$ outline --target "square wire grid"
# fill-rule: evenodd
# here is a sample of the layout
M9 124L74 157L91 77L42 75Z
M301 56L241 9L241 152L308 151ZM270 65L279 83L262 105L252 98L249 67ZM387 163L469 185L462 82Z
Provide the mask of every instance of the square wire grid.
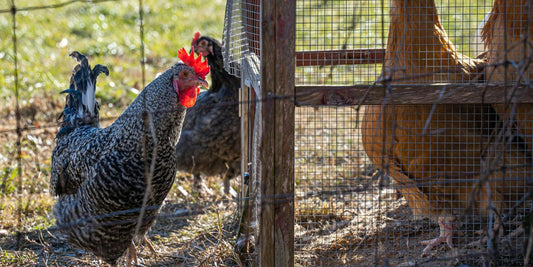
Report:
M368 106L359 110L353 107L297 107L296 121L295 174L295 262L302 265L342 266L407 265L418 263L429 266L442 266L450 264L463 264L477 266L489 261L507 266L523 266L525 236L521 231L521 225L531 206L530 200L525 201L509 214L509 210L529 192L532 173L530 151L518 137L498 141L498 118L490 105L476 107L453 105L441 108L439 116L432 117L429 130L425 133L424 111L431 110L432 106L406 105L393 107L396 112L411 111L399 117L388 117L389 122L394 118L396 126L391 129L391 135L402 142L382 138L375 123L380 121L380 106ZM449 249L445 243L437 245L424 256L420 255L426 246L420 242L439 237L439 220L456 229L453 239L455 250ZM497 253L487 254L489 232L494 239ZM503 228L498 228L503 237L497 238L489 226L495 227L501 220ZM386 165L380 164L391 152L397 163ZM408 184L402 175L408 176ZM399 167L402 173L394 172ZM366 155L373 155L371 161ZM477 196L472 202L471 195ZM471 193L478 188L479 193Z
M364 0L360 1L348 0L334 1L312 0L297 0L296 53L314 54L297 60L296 85L312 85L317 84L334 85L371 84L377 80L381 73L382 62L372 54L378 49L385 49L389 32L391 0ZM458 51L470 57L476 57L484 50L480 36L483 19L492 8L492 1L488 0L470 1L436 1L440 20L450 39L455 45ZM345 58L360 58L360 60L350 61ZM330 66L330 61L337 62Z
M532 173L531 166L531 105L526 104L505 108L500 105L463 105L441 106L399 106L382 111L380 106L369 106L358 109L350 107L297 107L295 140L296 220L295 260L297 264L334 266L355 265L408 265L419 263L431 266L455 264L479 265L489 262L512 266L523 266L525 238L520 227L531 206L530 200L524 201L530 189ZM382 70L382 64L370 57L349 65L342 59L355 51L385 48L390 27L389 1L309 1L297 1L297 53L315 53L316 57L303 57L297 65L296 81L298 85L318 84L329 85L370 84L377 80ZM503 1L437 1L436 8L440 23L458 52L473 59L484 50L481 30L494 3ZM427 58L436 47L421 42L411 56L421 59L414 68L421 69L420 75L445 68L444 60ZM420 256L425 245L419 243L439 236L439 221L445 230L452 225L458 231L453 240L458 250L451 251L444 244L428 250L431 256ZM440 82L463 83L468 81L459 76L433 75L426 79L392 82L406 84L419 84ZM524 27L519 4L513 5L508 0L507 12L520 30ZM399 0L391 2L413 5L411 14L422 15L430 1L410 1ZM495 39L492 57L487 60L490 65L498 62L503 38ZM505 82L499 66L487 79L491 82ZM507 51L518 63L531 51ZM388 122L386 138L378 134L384 129L376 123L383 119ZM504 35L506 27L492 26L495 37ZM510 79L518 77L516 69L508 68ZM514 123L508 124L509 110L513 113ZM497 225L503 238L491 230ZM337 53L337 58L331 59L326 56ZM421 17L412 16L411 21Z
M226 4L226 9L224 25L223 42L222 48L224 59L224 68L231 74L240 77L242 69L241 65L243 58L251 53L260 58L260 23L261 19L260 8L260 0L228 0Z

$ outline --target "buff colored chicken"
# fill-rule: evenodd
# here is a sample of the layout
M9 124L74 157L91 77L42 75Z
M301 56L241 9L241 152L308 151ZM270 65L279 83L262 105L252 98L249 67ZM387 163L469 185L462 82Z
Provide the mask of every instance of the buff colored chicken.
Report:
M533 57L533 48L530 46L533 41L533 1L529 0L496 0L482 31L482 35L487 53L487 81L491 83L501 83L514 84L518 81L523 83L530 82L533 77L533 68L529 67L531 55ZM529 150L533 149L533 104L517 104L514 112L515 116L511 119L516 122L519 134L527 141ZM511 105L498 104L493 106L501 116L506 119L510 119L509 116L512 112L513 106ZM502 63L506 60L514 62L505 67Z
M442 242L453 248L452 238L458 227L460 215L470 208L478 214L487 216L489 203L499 211L515 202L530 190L522 177L531 170L512 166L527 158L520 143L507 144L505 157L497 157L503 149L503 143L491 139L499 130L499 116L490 105L474 104L442 105L374 105L366 108L361 128L364 148L372 162L394 179L415 216L428 217L438 222L440 229L439 237L421 242L427 245L423 250L423 256L434 247ZM459 53L448 37L440 22L434 0L392 0L391 21L382 78L397 84L467 83L475 79L485 63L480 60L473 59ZM501 172L489 173L484 164L498 168L504 164L508 166L504 181ZM490 182L477 185L480 178L490 178ZM513 182L509 177L516 178Z

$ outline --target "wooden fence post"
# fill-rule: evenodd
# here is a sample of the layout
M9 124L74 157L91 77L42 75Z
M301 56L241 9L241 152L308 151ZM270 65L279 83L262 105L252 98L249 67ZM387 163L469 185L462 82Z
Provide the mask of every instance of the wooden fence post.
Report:
M275 0L269 1L263 0L261 4L261 99L260 119L261 137L258 151L260 179L259 235L258 250L258 261L261 266L294 266L294 101L295 45L295 18L296 4L294 0Z

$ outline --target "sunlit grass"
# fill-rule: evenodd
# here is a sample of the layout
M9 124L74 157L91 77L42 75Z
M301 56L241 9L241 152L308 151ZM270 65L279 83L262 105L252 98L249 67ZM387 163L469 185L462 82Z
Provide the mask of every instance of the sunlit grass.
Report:
M110 77L100 79L98 86L97 96L106 102L128 103L135 95L130 88L142 89L139 17L138 1L118 1L95 4L77 3L56 9L17 12L17 40L20 99L26 99L41 95L46 91L59 92L67 87L69 77L74 61L67 56L70 52L77 50L89 56L93 64L100 63L108 66L111 70ZM146 81L150 81L155 74L176 61L177 50L184 46L188 47L195 30L221 39L225 1L178 1L146 0L144 4L144 27L146 62ZM2 13L0 17L0 31L3 37L0 41L0 96L3 100L13 96L14 80L13 76L14 66L14 59L12 37L12 22L10 13ZM35 0L16 1L17 6L22 7L36 5ZM0 9L8 8L9 1L5 1L0 4ZM46 3L63 2L57 0Z

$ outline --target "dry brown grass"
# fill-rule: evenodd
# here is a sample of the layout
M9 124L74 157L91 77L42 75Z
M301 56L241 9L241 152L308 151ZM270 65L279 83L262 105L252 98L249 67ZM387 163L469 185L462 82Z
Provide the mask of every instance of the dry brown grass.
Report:
M14 101L10 102L0 115L0 198L0 266L106 266L103 262L93 255L69 245L58 237L53 228L54 222L51 212L55 199L48 193L48 183L50 172L50 157L54 144L54 138L58 129L56 118L62 108L62 99L54 100L48 99L35 99L21 103L22 125L25 129L21 135L22 174L17 174L17 139ZM189 174L179 172L174 186L168 196L159 218L148 234L158 251L157 255L153 255L146 249L140 249L140 259L143 264L149 266L238 266L244 264L234 252L237 203L232 198L223 196L220 177L208 177L204 182L212 193L197 194L192 192L192 179ZM122 108L113 109L103 108L104 126L108 124L118 115ZM237 186L238 181L233 181L233 185ZM106 116L112 119L105 120Z

